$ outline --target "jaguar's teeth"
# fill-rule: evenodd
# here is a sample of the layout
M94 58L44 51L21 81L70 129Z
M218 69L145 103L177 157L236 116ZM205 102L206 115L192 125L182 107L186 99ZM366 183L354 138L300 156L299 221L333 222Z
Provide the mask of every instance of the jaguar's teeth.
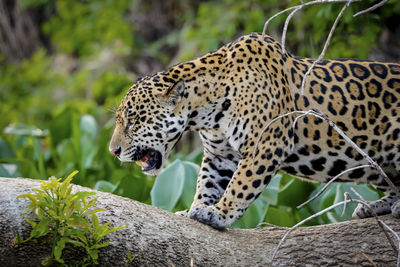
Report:
M146 167L144 168L148 167L148 163L146 162L140 161L136 161L136 164L142 167Z
M149 154L150 156L154 156L155 154L155 152L150 152Z

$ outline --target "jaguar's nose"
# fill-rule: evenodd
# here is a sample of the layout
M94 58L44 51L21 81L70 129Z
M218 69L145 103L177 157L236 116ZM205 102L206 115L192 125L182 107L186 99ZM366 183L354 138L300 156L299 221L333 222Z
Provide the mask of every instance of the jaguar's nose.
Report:
M119 156L121 153L121 147L119 147L115 149L111 149L110 151L115 157L119 157Z

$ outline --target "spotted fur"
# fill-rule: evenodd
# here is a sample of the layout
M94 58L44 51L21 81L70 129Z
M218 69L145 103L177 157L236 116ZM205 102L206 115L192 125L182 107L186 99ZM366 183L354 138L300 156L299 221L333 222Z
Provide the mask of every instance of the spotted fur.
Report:
M201 57L174 66L167 70L137 81L126 94L117 112L116 119L116 128L110 144L110 150L122 161L152 161L147 173L156 174L184 131L198 131L203 142L204 156L197 182L197 192L187 216L217 228L225 228L241 217L251 203L259 196L278 170L319 182L326 182L347 168L366 164L365 159L323 120L310 116L303 116L293 129L294 116L285 117L272 124L263 134L262 129L277 116L296 110L320 109L347 135L372 158L381 165L395 184L399 186L400 158L400 64L343 59L337 60L325 60L318 63L306 80L304 97L300 95L302 78L315 59L295 57L282 51L280 44L268 36L252 33ZM341 181L373 184L379 188L388 191L388 186L374 169L365 168L356 170L340 177ZM374 206L380 214L388 213L398 198L392 197L386 206L381 203ZM362 217L370 216L358 207L355 214ZM161 153L159 159L150 156L149 149ZM253 161L253 152L261 133L262 135Z

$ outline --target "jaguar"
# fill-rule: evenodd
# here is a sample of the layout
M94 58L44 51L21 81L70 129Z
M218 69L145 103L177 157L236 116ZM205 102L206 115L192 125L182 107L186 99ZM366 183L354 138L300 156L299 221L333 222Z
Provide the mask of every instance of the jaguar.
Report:
M397 189L400 183L400 64L362 60L346 59L316 61L310 58L297 57L282 49L281 45L269 36L256 33L251 33L225 45L217 50L152 75L139 78L130 88L116 112L116 125L109 146L110 152L122 162L137 162L145 173L151 175L158 174L173 148L185 131L198 131L204 147L204 155L197 181L195 197L189 210L181 214L218 229L226 228L243 215L247 208L263 191L278 170L298 177L320 182L327 182L347 169L367 164L367 160L324 119L309 115L299 116L296 111L318 110L324 114L359 147L383 169ZM357 168L340 176L340 182L368 183L386 192L386 196L369 204L378 215L391 213L399 218L400 212L398 196L375 168ZM353 215L362 218L372 216L371 210L358 206ZM306 77L306 72L315 61L315 65ZM304 93L302 95L302 81L305 76Z

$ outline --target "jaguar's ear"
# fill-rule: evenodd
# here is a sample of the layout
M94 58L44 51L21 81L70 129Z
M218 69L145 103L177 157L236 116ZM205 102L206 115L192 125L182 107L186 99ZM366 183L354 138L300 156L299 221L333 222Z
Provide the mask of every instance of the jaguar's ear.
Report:
M158 94L157 96L162 105L172 109L179 103L182 97L184 89L185 89L185 85L183 80L180 80L172 85L165 93Z

